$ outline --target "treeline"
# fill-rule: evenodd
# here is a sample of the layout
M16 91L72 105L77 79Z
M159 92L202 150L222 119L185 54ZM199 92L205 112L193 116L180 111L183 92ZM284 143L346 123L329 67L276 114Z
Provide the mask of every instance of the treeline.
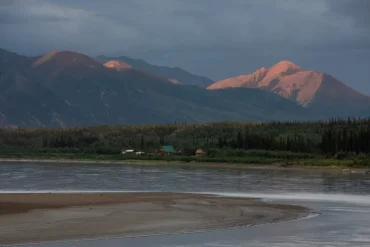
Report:
M164 125L112 126L99 126L78 128L52 129L45 128L39 129L0 129L0 145L1 149L12 148L20 148L38 150L54 149L63 152L70 152L112 154L120 153L124 149L129 149L133 148L147 152L153 152L161 145L171 145L187 154L191 154L198 146L206 151L218 149L243 150L260 150L283 151L317 154L323 154L333 156L343 155L347 153L355 154L370 153L370 119L356 119L348 118L347 120L334 119L327 121L293 122L248 123L226 122L199 124L193 124L179 123Z
M359 126L361 127L349 129L345 127L341 129L331 128L325 130L322 136L321 149L323 153L335 155L336 154L338 155L339 152L346 153L357 153L355 154L364 153L370 153L370 126Z
M309 138L303 135L283 136L276 137L275 135L271 134L257 134L251 133L247 127L244 132L238 131L235 138L229 141L224 137L220 137L218 140L218 148L222 149L223 148L241 149L250 150L250 149L257 150L277 150L281 151L304 152L311 152L315 150L315 145L311 143Z

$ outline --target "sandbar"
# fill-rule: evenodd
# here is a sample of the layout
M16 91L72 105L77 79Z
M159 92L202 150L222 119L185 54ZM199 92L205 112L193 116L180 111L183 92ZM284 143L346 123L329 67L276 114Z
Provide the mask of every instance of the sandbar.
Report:
M283 221L303 217L309 214L309 209L300 206L266 203L258 199L223 197L214 195L179 193L146 193L141 193L28 193L0 194L0 244L14 244L66 240L84 239L88 238L138 236L156 234L167 234L214 230Z

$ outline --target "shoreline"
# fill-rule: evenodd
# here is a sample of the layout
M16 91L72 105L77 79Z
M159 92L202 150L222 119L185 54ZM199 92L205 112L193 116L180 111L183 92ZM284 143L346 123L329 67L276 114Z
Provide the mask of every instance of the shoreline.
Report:
M131 193L89 193L67 194L54 193L42 194L0 194L0 245L34 243L57 241L66 241L112 237L128 237L164 234L186 233L224 229L279 222L307 217L311 212L305 207L291 205L266 203L258 199L225 197L204 194L145 192Z
M236 170L241 169L241 170L248 169L259 169L277 171L301 171L339 173L362 174L370 174L370 168L335 167L327 166L316 166L294 165L286 166L283 162L268 164L251 164L216 162L191 162L177 161L155 160L104 160L80 159L73 159L63 158L59 159L35 158L0 158L0 164L4 162L15 163L15 162L24 163L31 163L35 162L39 163L62 164L87 164L96 165L100 164L117 165L122 165L144 167L169 167L187 169L232 169Z

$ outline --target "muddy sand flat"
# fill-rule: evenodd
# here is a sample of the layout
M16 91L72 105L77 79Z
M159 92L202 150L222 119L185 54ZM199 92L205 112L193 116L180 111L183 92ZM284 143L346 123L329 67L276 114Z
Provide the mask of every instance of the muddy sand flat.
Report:
M209 230L254 224L260 224L292 219L302 217L308 214L308 210L302 207L286 205L268 204L257 199L231 198L208 195L165 193L98 193L68 194L46 193L44 194L0 194L0 244L10 244L100 237L157 234L163 234Z

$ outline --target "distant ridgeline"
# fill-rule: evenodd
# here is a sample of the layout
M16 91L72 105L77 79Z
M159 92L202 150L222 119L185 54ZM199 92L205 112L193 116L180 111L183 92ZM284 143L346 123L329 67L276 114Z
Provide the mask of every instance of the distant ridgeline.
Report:
M126 149L134 149L144 151L148 153L153 153L162 145L171 145L177 150L181 151L183 155L193 155L197 148L203 149L208 157L217 156L245 156L245 150L266 150L325 155L339 158L348 154L355 155L367 155L370 151L370 119L351 119L347 120L337 120L310 122L287 122L253 123L223 122L204 124L189 124L183 123L160 125L114 126L101 126L77 128L55 129L44 128L40 129L1 129L0 136L1 153L5 155L16 150L23 150L32 154L37 152L107 154L119 154Z

